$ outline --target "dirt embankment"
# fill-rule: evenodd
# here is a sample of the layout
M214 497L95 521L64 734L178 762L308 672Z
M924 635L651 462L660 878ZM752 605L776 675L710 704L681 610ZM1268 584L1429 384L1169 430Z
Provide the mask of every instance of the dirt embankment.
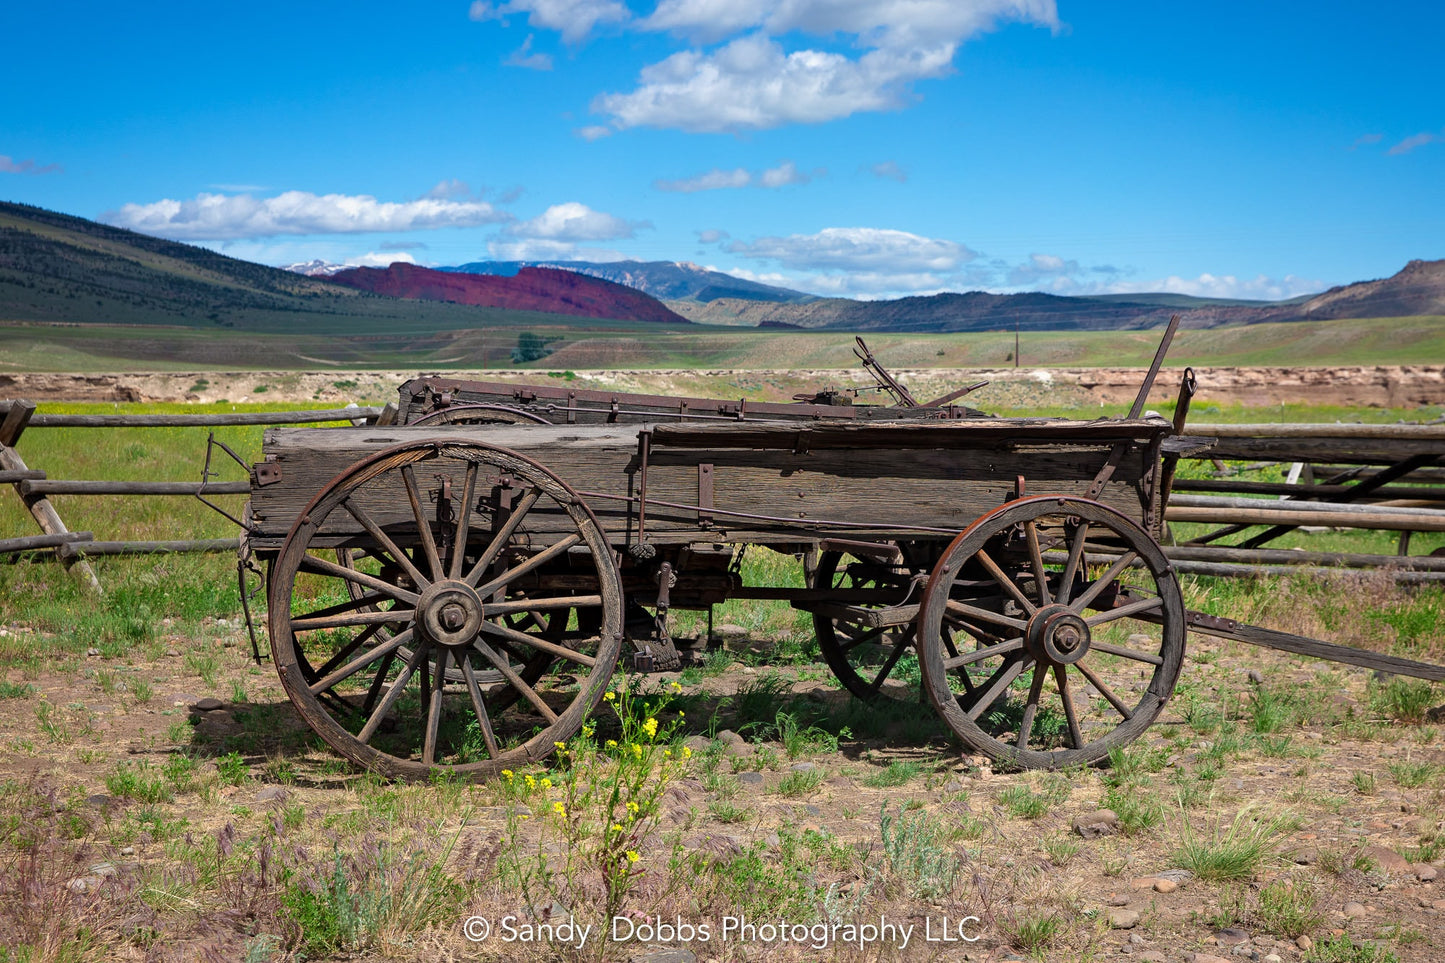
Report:
M213 401L382 402L394 399L397 386L419 373L414 371L327 372L152 372L104 374L0 373L0 397L19 397L39 401ZM1407 408L1445 403L1445 365L1399 366L1257 367L1209 367L1196 369L1199 387L1196 402L1271 405L1298 403ZM1132 400L1146 372L1138 368L967 369L929 368L893 372L921 400L932 399L979 380L988 380L990 385L970 395L966 401L985 408L1035 404L1115 404ZM642 370L575 373L577 387L728 397L740 392L766 400L790 400L793 394L829 387L871 386L865 372L840 369L805 370ZM436 371L443 376L484 380L545 381L560 374L538 370L506 371ZM1176 395L1182 370L1165 368L1151 396L1151 404L1165 402Z

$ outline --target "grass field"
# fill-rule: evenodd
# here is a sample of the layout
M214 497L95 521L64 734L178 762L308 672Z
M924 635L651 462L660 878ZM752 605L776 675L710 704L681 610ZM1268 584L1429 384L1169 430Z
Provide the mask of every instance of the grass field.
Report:
M228 958L248 961L418 959L631 960L670 947L706 960L951 960L961 944L922 944L922 922L978 916L976 952L1052 961L1118 959L1122 951L1229 953L1214 934L1242 928L1253 949L1289 960L1425 963L1444 939L1433 878L1445 855L1445 749L1427 710L1445 700L1441 688L1196 637L1167 714L1106 769L998 773L960 745L926 707L907 700L870 708L842 694L817 658L810 617L781 603L727 602L715 614L731 641L685 673L614 683L618 709L597 713L597 733L571 743L569 753L486 784L393 784L349 769L298 721L270 667L250 664L231 558L222 555L95 560L106 597L95 601L50 563L0 564L0 892L27 896L0 900L0 962ZM1189 607L1348 644L1434 661L1445 659L1445 592L1348 574L1333 579L1183 580ZM59 477L198 480L205 429L30 429L18 446L28 462ZM62 518L103 538L209 537L235 530L192 499L55 498ZM914 942L829 945L720 937L721 920L736 916L814 926L892 919L917 923ZM515 927L574 918L594 928L621 917L626 938L500 942L500 921L510 912ZM1281 545L1389 553L1392 535L1297 532ZM744 561L749 584L799 585L803 573L793 557L758 551ZM9 488L0 491L0 538L35 532ZM711 942L637 933L660 920L710 923ZM217 432L247 459L259 458L261 428ZM45 405L43 411L206 410L203 406ZM1114 826L1097 839L1072 827L1104 807ZM487 942L468 942L460 922L485 916L495 929ZM1210 411L1213 420L1275 419L1276 411ZM1326 420L1365 412L1300 409L1290 420ZM702 631L695 613L676 614L677 635ZM225 705L214 712L191 708L206 695ZM606 747L608 737L639 750L619 755ZM1269 469L1239 477L1275 480ZM1408 413L1371 410L1385 421Z
M462 366L512 368L511 355L523 330L550 339L551 356L523 367L589 369L634 368L854 368L853 334L692 326L685 328L584 320L559 325L557 315L531 316L514 312L487 329L398 323L384 335L349 336L344 329L291 328L282 333L140 326L0 325L0 370L73 371L240 367L314 369L318 363L360 367ZM1182 331L1170 353L1170 364L1205 366L1409 364L1445 364L1445 317L1416 317L1270 324ZM1161 332L1150 331L1024 332L1019 355L1024 366L1119 367L1148 365ZM927 335L867 334L870 346L893 367L1001 367L1013 364L1014 333L1002 332Z

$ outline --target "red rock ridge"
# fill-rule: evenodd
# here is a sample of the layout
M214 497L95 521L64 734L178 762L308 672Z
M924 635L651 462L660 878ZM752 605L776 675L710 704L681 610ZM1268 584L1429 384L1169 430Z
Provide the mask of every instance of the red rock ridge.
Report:
M444 272L404 263L395 263L387 268L357 268L336 273L326 280L370 292L400 298L443 301L472 305L563 314L595 318L681 324L691 323L653 298L627 286L563 270L526 267L513 277Z

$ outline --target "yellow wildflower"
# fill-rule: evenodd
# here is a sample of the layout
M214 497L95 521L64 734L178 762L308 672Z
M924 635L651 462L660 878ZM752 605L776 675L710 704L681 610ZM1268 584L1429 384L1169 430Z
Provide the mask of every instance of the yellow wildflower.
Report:
M690 747L684 746L682 750L682 754L684 759L690 758L693 753L692 749Z
M637 743L633 743L631 746L635 757L641 758L642 754L642 749L641 745Z
M604 698L605 700L610 702L614 700L616 696L615 692L609 690L605 693Z
M635 814L640 810L639 804L635 801L627 801L626 807L629 811Z
M563 802L559 801L553 803L553 809L559 816L566 817L567 811Z
M512 770L508 769L502 770L502 775L509 781L513 779L515 774Z
M532 775L528 774L525 778L526 785L530 789L536 788L537 783L535 779Z
M618 745L617 741L613 739L608 739L605 744L607 748L616 748Z
M671 684L671 689L675 692L682 692L682 687L679 682L673 681Z
M554 741L554 747L558 750L565 750L565 743L560 741Z
M658 727L658 723L656 718L650 717L645 722L642 727L649 737L655 737Z
M621 833L625 831L623 826L618 823L614 823L611 827L612 832Z
M629 850L625 853L629 863L635 863L639 861L641 857L637 851L633 850Z
M550 789L553 784L550 778L543 778L541 781L541 787L544 789Z

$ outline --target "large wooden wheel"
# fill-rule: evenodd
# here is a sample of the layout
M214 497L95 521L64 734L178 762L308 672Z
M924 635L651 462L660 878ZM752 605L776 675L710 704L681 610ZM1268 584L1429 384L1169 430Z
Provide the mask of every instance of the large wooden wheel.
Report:
M932 572L919 616L920 659L925 688L947 724L967 745L1005 763L1032 768L1057 768L1098 762L1139 736L1157 716L1172 693L1184 656L1184 604L1172 569L1156 542L1132 520L1099 503L1074 497L1040 496L1013 501L981 517L950 544Z
M837 599L817 605L812 614L821 656L845 688L860 699L871 700L881 695L901 699L916 699L919 693L918 662L914 645L915 617L922 586L915 583L916 568L902 548L894 558L836 550L821 553L812 582L814 588L837 593Z
M325 486L299 516L272 567L269 602L273 657L290 699L312 728L336 750L358 764L391 776L418 778L442 769L477 778L545 756L578 731L586 715L601 699L622 646L622 599L620 581L607 540L594 516L572 489L539 464L506 449L437 438L393 447L355 464ZM328 549L346 550L347 564L330 561ZM550 661L559 668L551 677L541 674Z
M524 410L502 405L478 403L472 404L454 405L431 412L411 423L412 426L433 426L446 424L469 425L502 424L553 424L548 419Z

